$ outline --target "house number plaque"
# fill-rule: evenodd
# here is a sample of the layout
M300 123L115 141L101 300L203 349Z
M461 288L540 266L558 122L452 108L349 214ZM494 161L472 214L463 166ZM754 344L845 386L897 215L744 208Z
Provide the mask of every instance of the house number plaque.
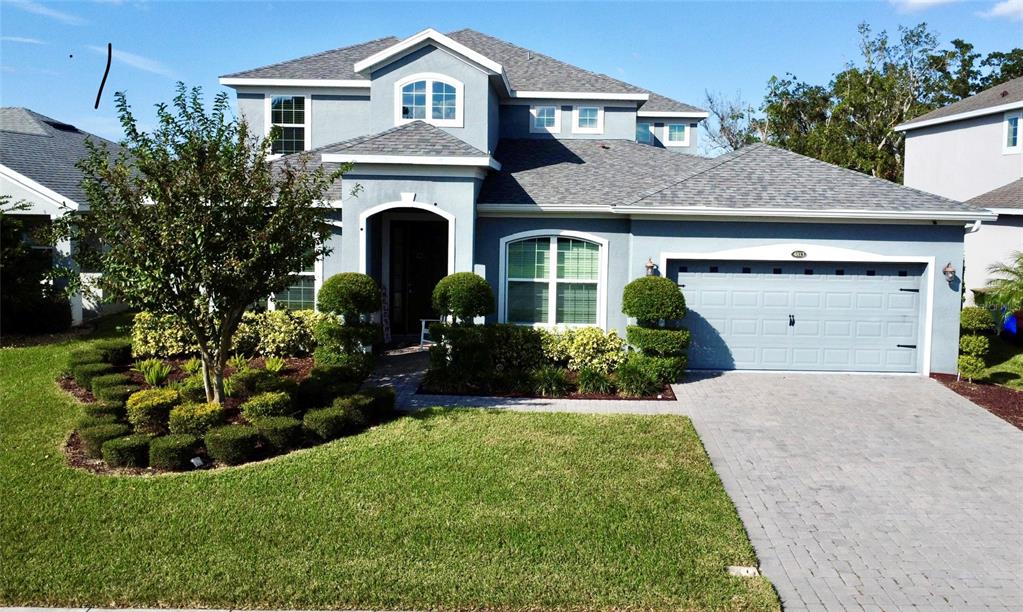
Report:
M797 258L799 259L804 258L808 255L805 251L801 250L796 250L791 253L792 258Z

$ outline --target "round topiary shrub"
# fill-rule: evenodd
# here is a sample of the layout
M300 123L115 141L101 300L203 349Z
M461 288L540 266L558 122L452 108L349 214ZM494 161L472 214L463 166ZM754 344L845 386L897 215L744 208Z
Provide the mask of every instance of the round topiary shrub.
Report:
M189 403L176 406L169 411L168 427L171 434L185 434L202 437L209 429L223 424L226 420L226 414L224 408L219 403L212 402L208 403Z
M102 458L102 445L109 440L122 437L131 433L131 429L126 425L114 423L95 426L79 430L78 434L82 442L84 453L91 458Z
M109 440L102 445L102 455L105 462L112 467L147 467L149 458L149 446L151 438L148 434L135 434Z
M982 357L988 353L990 346L990 341L986 336L974 335L965 335L960 338L960 352L963 354Z
M432 295L432 304L435 311L442 317L453 317L456 321L471 322L474 318L491 314L495 309L495 301L493 291L489 283L483 277L471 272L458 272L449 275L440 280L434 289Z
M318 311L342 315L347 322L352 322L361 315L376 312L381 308L381 289L373 278L365 274L348 272L337 274L325 280L319 291L317 298Z
M83 410L86 415L91 416L112 415L118 420L126 418L126 410L124 402L108 401L97 401L99 402L88 403L83 406Z
M258 458L258 446L261 439L259 432L254 426L228 425L212 429L206 434L205 442L209 455L215 460L228 465L236 465Z
M975 307L966 307L961 310L960 317L960 324L961 332L967 334L983 334L992 333L997 330L996 322L991 312L984 308L973 306Z
M86 363L75 366L71 369L71 373L76 383L83 389L90 390L93 378L112 373L114 368L109 364L100 362L98 363Z
M645 276L636 279L628 284L623 290L622 312L628 316L633 317L638 320L640 324L656 322L662 320L670 321L682 319L686 313L685 300L678 286L668 278L656 276Z
M269 417L288 416L294 413L293 409L291 399L287 393L283 392L265 392L251 397L249 400L242 404L241 409L242 413L247 420L251 421L263 417Z
M960 355L958 358L958 367L959 375L971 382L975 379L983 376L986 369L986 363L982 358L974 355Z
M645 353L655 355L678 355L683 354L690 344L690 331L685 329L649 328L635 326L627 326L627 340L630 345Z
M191 459L196 456L199 439L192 435L184 434L173 434L152 439L149 445L149 463L151 467L168 470L183 470L192 467Z
M323 441L327 441L358 432L365 424L365 417L361 412L345 405L308 411L303 420L305 427Z
M166 430L171 409L180 402L180 397L177 391L173 389L160 388L136 392L129 397L126 404L128 420L138 432L159 433Z
M254 419L253 424L263 438L267 441L270 448L276 453L285 453L302 445L305 436L305 432L302 422L295 418L286 416L270 416Z

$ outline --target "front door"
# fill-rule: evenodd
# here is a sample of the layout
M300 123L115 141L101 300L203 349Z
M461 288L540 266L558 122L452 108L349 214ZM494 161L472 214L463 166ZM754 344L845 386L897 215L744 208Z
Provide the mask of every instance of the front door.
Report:
M388 289L390 296L391 330L395 334L418 334L420 330L420 319L436 319L431 303L433 289L442 278L447 275L448 267L447 221L392 220L390 228L390 285Z

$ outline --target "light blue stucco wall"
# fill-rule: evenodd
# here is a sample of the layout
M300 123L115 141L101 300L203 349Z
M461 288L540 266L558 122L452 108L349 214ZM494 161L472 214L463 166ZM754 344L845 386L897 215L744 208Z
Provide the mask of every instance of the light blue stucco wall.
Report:
M654 137L654 146L662 147L671 151L691 154L695 155L698 154L697 147L699 136L699 121L691 119L673 118L643 117L637 117L637 123L647 123L651 125L651 131ZM689 132L689 141L687 146L678 146L664 147L664 143L666 139L667 123L685 123Z
M370 98L366 90L353 89L347 90L338 90L332 93L316 93L312 91L293 88L267 88L258 92L239 92L237 99L239 115L243 117L261 134L265 128L265 104L264 97L278 95L306 95L309 115L311 146L315 148L369 134Z
M636 108L620 101L592 101L566 102L562 100L537 100L531 104L504 104L500 106L500 137L505 138L542 138L577 139L635 139ZM573 106L604 106L604 129L602 134L581 134L572 132ZM560 133L530 133L530 110L531 106L553 105L561 107Z

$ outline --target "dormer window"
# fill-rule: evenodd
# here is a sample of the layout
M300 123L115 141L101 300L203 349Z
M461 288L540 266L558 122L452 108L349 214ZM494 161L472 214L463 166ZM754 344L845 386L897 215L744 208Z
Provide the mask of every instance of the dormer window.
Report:
M682 123L668 123L665 127L665 146L689 146L689 131L686 124Z
M555 105L538 105L530 108L530 132L535 133L560 133L561 129L560 124L560 108Z
M440 127L463 127L463 86L461 82L447 76L430 73L419 73L398 81L395 86L395 124L399 125L417 120L421 120Z
M654 144L654 138L652 130L652 126L650 123L642 122L638 122L636 125L636 142L644 144Z
M1014 112L1006 113L1004 118L1003 153L1020 153L1023 148L1021 144L1020 124L1023 117L1023 112L1018 111Z
M603 134L603 122L604 108L597 106L578 106L573 109L573 133L590 134Z
M272 155L286 155L303 151L309 148L309 132L307 123L306 96L273 96L267 98L267 136L274 127L278 132L273 140L271 151Z

